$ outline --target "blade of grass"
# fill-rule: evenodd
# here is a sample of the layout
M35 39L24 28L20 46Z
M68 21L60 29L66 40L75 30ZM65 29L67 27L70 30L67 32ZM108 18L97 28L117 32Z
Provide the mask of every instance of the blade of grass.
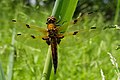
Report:
M8 67L8 71L7 69L8 73L8 78L7 76L8 79L6 80L12 80L13 75L13 71L14 61L14 57L15 49L14 45L15 41L15 28L13 28L12 40L11 45L12 45L9 57L8 64L9 62Z
M43 75L41 80L49 80L50 75L51 73L52 65L51 52L51 47L49 45L47 56L45 63L44 70L43 71Z
M53 11L52 16L55 16L58 20L60 16L61 23L60 21L60 25L61 24L64 22L70 22L74 13L75 9L77 5L78 0L57 0L53 10L52 13ZM62 32L65 32L68 27L68 24L63 24L65 25L61 26L62 28ZM57 9L57 10L56 11L56 9Z
M61 23L65 21L69 21L68 22L71 20L76 7L77 3L78 0L56 0L55 5L53 9L51 17L52 16L53 16L57 18L57 20L60 15L61 18ZM52 65L51 53L50 49L51 51L50 47L49 47L47 56L44 68L43 73L44 77L43 75L41 80L49 80L49 78L51 73ZM66 26L65 30L67 28Z
M3 71L1 63L0 64L0 80L5 80L5 78L4 71Z
M117 0L117 5L115 6L117 6L115 15L114 20L114 24L117 24L117 22L119 18L119 14L120 10L119 12L120 8L120 0Z

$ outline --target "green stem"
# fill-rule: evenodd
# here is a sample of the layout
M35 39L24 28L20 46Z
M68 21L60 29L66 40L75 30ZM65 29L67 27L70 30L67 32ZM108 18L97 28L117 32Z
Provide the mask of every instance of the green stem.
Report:
M52 66L51 52L51 47L49 45L47 56L45 63L43 72L43 76L42 76L41 80L49 80L51 72ZM59 10L57 9L61 7L57 6L60 4L61 0L57 0L55 3L55 5L52 12L52 16L56 15L57 12L55 11Z
M119 11L120 7L120 0L117 0L117 6L115 16L114 20L114 24L117 24L117 22L119 18L119 13L120 9Z
M53 16L57 18L58 20L60 16L61 19L61 22L59 23L65 22L63 21L68 21L69 22L71 20L76 7L78 0L56 0L55 5L53 9L51 17L52 16ZM49 80L51 72L52 66L51 51L51 47L49 47L47 56L44 68L43 73L42 79L40 80ZM65 30L67 27L68 26L65 26ZM56 80L56 75L55 78Z
M49 80L50 75L51 73L52 65L51 52L51 47L49 45L47 56L45 63L44 70L43 71L43 75L41 80Z
M56 0L52 13L52 16L55 16L57 19L59 16L60 11L58 11L62 9L60 8L63 7L59 5L61 5L63 0Z
M5 80L5 77L3 69L1 63L0 64L0 80Z
M8 69L8 79L6 80L12 80L12 78L13 74L12 76L13 72L14 60L14 56L15 50L14 46L15 40L15 28L13 28L12 40L11 45L12 45L11 50L9 57L9 61L8 64L9 62Z

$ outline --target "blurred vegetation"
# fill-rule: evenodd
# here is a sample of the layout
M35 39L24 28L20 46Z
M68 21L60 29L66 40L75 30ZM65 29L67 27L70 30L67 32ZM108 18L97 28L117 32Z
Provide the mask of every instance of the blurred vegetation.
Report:
M21 22L33 24L46 28L46 21L47 17L51 15L52 9L54 5L55 0L35 0L37 1L35 5L31 5L29 1L27 0L1 0L0 3L0 62L3 69L0 69L1 70L3 70L6 79L9 80L8 73L9 75L9 70L8 66L10 63L9 61L12 48L14 47L14 57L13 72L11 75L13 76L12 80L40 80L41 78L45 60L48 47L48 46L44 41L40 40L33 40L29 38L25 37L15 38L15 42L12 46L12 36L16 34L18 33L16 32L22 32L26 34L33 33L35 33L23 28L21 23L20 22L18 27L18 25L14 25L11 21L12 19L16 19ZM120 54L119 53L120 49L116 50L117 47L120 43L120 30L112 29L108 29L103 31L99 30L97 31L99 32L91 33L82 33L76 36L72 36L64 38L58 48L59 63L58 64L57 79L60 80L64 79L65 80L101 80L103 77L107 80L117 80L120 76L120 69L119 65L120 65L119 59ZM86 29L92 26L95 26L101 29L102 28L109 25L120 25L120 13L119 8L120 10L120 4L119 0L101 0L103 1L92 0L86 1L88 0L79 0L73 19L77 17L79 13L96 12L91 15L86 17L80 22L76 25L77 29L82 28L82 27ZM108 55L108 53L112 54L116 61L116 64L118 64L118 68L112 63L110 59L111 59L110 55ZM115 17L117 16L117 19L115 23ZM53 80L53 76L51 76L51 80ZM117 11L118 12L118 16L116 15ZM72 30L70 31L74 31L72 27ZM15 28L15 33L13 33L14 31ZM3 74L3 73L0 73L0 75Z

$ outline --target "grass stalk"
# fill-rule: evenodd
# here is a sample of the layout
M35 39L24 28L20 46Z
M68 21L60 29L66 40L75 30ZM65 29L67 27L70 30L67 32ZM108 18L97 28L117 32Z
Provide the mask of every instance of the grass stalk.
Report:
M120 5L120 0L117 0L117 5L115 6L117 6L114 19L114 24L117 24L117 22L119 18Z
M71 20L76 7L77 3L78 0L56 0L55 5L53 9L52 14L51 16L55 16L58 20L59 16L61 18L61 22L68 21L70 21ZM52 47L50 47L49 47L46 60L43 72L43 75L41 80L49 80L52 67L51 51L51 49L50 48Z
M52 65L51 52L51 47L49 45L47 56L45 63L44 70L43 71L43 75L41 80L49 80L50 75L51 73Z
M0 80L5 80L5 78L4 71L3 71L1 63L0 64Z
M15 38L15 28L13 28L12 40L11 45L12 45L9 57L8 64L9 62L8 67L8 73L7 71L8 77L7 76L8 79L6 80L12 80L13 74L12 76L13 72L14 60L15 46L14 48Z

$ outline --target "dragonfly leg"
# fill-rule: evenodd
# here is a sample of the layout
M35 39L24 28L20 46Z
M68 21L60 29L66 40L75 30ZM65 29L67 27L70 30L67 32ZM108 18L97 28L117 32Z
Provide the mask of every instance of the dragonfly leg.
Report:
M49 46L50 44L50 40L48 39L51 39L47 36L42 38L42 39L47 41L46 42Z
M57 39L57 43L60 44L61 40L62 39Z
M61 16L59 16L59 20L55 23L58 24L61 20Z
M57 43L60 44L62 38L63 40L64 36L65 35L60 34L62 35L58 35L57 38Z
M50 41L48 40L46 40L46 42L49 46L50 45Z

